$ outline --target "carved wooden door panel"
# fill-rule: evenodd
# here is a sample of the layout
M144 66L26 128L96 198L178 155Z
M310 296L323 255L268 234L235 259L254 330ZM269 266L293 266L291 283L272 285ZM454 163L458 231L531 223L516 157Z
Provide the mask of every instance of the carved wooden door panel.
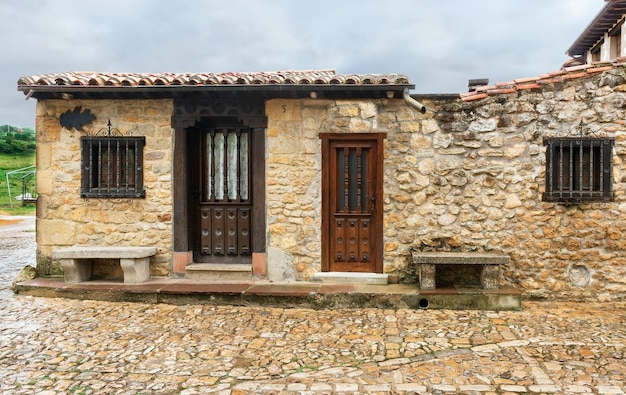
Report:
M252 237L251 225L252 219L251 156L251 137L249 128L241 127L220 127L218 128L202 128L198 137L199 145L196 149L200 159L197 164L200 166L199 177L196 181L195 199L198 205L198 233L195 238L194 262L229 263L251 263Z
M383 167L382 142L384 134L322 134L323 173L322 232L322 270L344 272L382 272L382 193Z

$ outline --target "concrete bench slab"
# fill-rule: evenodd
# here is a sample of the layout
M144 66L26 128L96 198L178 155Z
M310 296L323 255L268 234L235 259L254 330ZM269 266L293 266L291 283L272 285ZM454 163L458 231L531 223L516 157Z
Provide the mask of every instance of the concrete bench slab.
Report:
M462 252L427 252L417 251L412 253L413 262L418 264L418 272L420 288L425 289L436 289L436 266L449 264L460 265L480 265L480 284L483 289L497 289L499 286L500 265L509 263L510 258L508 255L500 253L484 253Z
M59 260L63 269L66 283L77 283L88 280L92 277L93 264L92 259L119 259L124 275L124 283L131 284L146 282L149 278L149 267L150 257L156 255L156 247L116 246L76 246L53 250L53 259Z

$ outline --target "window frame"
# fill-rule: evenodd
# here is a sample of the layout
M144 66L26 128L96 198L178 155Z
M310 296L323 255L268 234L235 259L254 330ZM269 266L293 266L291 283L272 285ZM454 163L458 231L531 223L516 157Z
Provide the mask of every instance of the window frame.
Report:
M598 62L602 60L602 47L604 44L604 40L601 40L596 46L592 47L591 52L590 50L591 56L591 62Z
M614 200L612 173L612 156L615 139L603 137L545 137L542 142L546 148L545 181L545 190L541 199L546 202L559 202L573 204L591 202L608 202Z
M81 136L81 197L86 198L145 198L143 167L143 152L145 145L145 136ZM103 164L106 164L106 169L103 169Z
M608 35L610 40L609 42L610 48L609 47L610 55L610 59L608 60L613 60L622 55L622 27L624 24L624 19L616 24L614 28L610 31Z

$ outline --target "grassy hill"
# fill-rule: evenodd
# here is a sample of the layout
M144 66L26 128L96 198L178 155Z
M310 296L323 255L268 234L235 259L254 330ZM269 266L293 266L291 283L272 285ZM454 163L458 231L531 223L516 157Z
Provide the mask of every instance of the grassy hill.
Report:
M6 173L10 171L30 166L35 164L35 154L8 154L0 153L0 211L10 214L19 215L25 215L34 214L35 210L35 205L28 205L23 207L21 201L16 201L14 198L22 193L22 184L19 177L11 177L10 182L11 194L13 198L13 207L11 208L7 187L6 178Z

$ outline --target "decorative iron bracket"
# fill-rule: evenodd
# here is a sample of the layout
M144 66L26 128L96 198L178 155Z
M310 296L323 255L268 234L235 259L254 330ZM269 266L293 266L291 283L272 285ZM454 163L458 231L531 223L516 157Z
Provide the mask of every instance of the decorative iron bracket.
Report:
M107 128L102 128L94 132L87 132L88 136L98 137L99 136L110 138L115 137L129 137L133 135L132 131L130 130L125 133L121 132L118 128L113 128L111 122L110 117L107 122Z

